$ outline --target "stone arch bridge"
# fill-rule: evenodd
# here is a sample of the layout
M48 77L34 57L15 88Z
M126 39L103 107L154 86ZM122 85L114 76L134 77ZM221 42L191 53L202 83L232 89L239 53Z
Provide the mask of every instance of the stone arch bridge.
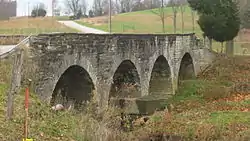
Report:
M42 34L31 37L29 51L29 61L25 61L24 68L30 68L24 74L24 78L28 77L33 80L32 89L45 101L55 102L56 98L59 93L68 99L74 99L75 103L91 99L93 95L93 90L95 90L96 99L100 107L104 107L108 105L110 101L121 98L126 99L132 99L129 105L133 105L133 101L137 106L137 110L139 109L143 112L151 111L153 106L148 107L145 105L140 108L140 99L150 99L158 104L157 99L167 98L175 93L178 87L178 81L192 78L213 61L215 56L213 52L209 50L205 43L196 38L195 34L89 34L67 33L57 33L55 34Z

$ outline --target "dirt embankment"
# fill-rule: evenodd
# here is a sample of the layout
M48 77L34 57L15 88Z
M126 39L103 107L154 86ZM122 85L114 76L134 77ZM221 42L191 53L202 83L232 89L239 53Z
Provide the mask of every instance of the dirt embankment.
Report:
M212 81L217 82L222 82L223 86L216 85L216 88L211 89L212 91L216 91L207 95L211 95L213 94L218 95L219 92L225 93L227 92L227 96L236 95L245 95L245 96L250 94L250 57L246 56L236 56L234 57L218 57L214 64L213 64L205 71L200 74L199 74L198 78L200 79ZM217 86L219 88L216 93Z
M250 82L250 57L246 56L236 56L234 57L218 57L218 59L205 71L199 75L199 79L200 78L208 80L228 81L235 82Z

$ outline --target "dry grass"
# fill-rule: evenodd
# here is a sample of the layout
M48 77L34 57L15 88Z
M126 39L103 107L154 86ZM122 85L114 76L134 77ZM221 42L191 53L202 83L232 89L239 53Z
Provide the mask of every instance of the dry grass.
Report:
M250 140L250 92L246 89L245 93L239 93L233 88L238 87L232 84L239 82L249 82L250 77L249 73L250 61L250 57L238 57L228 58L220 57L217 61L210 69L199 77L198 80L192 80L184 82L180 87L178 94L173 97L167 104L173 104L173 109L169 112L163 111L157 112L152 116L147 124L139 127L134 131L134 135L139 138L142 137L148 138L153 135L157 135L162 134L182 136L184 140L197 141L217 140L222 141L234 140L237 141L243 140L245 141ZM227 89L231 87L232 89Z
M0 21L0 26L1 24L0 30L0 34L34 34L46 32L76 32L76 30L69 28L57 22L56 20L49 17L41 18L30 18L25 17L21 18L13 19L5 21Z
M11 69L12 69L13 57L11 56L9 57L4 59L0 59L0 84L7 83L10 81Z
M250 58L244 57L235 58L220 58L217 63L195 81L188 81L182 85L179 93L169 100L169 103L173 104L173 109L169 112L163 111L154 113L146 124L136 126L132 132L123 132L119 130L119 123L120 119L117 115L117 109L110 107L103 115L98 116L96 108L95 97L86 110L80 113L76 111L72 111L54 112L50 110L50 106L41 102L32 92L30 104L29 136L35 140L48 141L84 141L88 140L95 141L102 139L104 140L123 141L131 140L132 141L138 141L143 138L149 139L152 136L163 133L170 135L182 136L186 140L194 141L217 140L221 141L234 140L249 140L250 130L250 93L244 95L232 92L231 94L221 94L221 86L229 86L228 81L231 82L243 81L248 75L243 75L249 71L250 62ZM1 80L0 87L0 140L5 141L12 141L21 140L23 136L24 111L23 107L24 103L24 90L21 91L19 95L16 95L15 102L15 114L13 120L6 121L4 115L5 115L6 91L8 88L12 59L0 61L0 76ZM212 89L217 87L219 89Z
M28 36L16 35L9 35L7 36L1 36L0 39L0 45L16 45L17 44L26 38Z
M49 105L40 101L34 93L31 93L29 105L30 105L29 112L29 137L41 141L83 141L90 140L97 141L101 139L116 140L126 139L123 135L118 129L119 117L114 115L117 113L117 109L113 108L108 108L102 116L98 116L96 112L95 94L92 102L88 105L86 109L80 113L77 111L66 111L56 112L51 110ZM6 109L7 91L9 86L11 75L12 62L13 58L11 57L0 61L0 127L0 141L11 141L22 140L23 136L25 111L24 110L24 89L22 88L20 93L15 96L14 108L14 114L13 119L9 121L5 120Z

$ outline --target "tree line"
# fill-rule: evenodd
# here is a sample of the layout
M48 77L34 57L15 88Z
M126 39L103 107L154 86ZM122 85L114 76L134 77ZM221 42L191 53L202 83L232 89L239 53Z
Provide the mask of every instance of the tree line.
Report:
M170 2L167 0L111 0L111 4L110 6L110 0L94 0L92 8L88 11L87 10L88 5L87 0L65 0L65 5L72 14L76 17L80 15L92 17L99 16L107 15L109 12L109 7L111 6L111 9L112 14L116 14L130 12L145 10L150 9L158 8L162 6L162 3L164 3L164 7L172 4L170 3L176 0L170 0ZM179 5L180 4L186 3L187 5L187 1L185 0L177 0Z

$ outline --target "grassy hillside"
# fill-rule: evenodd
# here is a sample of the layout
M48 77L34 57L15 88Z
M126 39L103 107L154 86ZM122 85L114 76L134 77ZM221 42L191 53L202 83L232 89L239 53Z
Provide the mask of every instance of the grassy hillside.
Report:
M162 24L159 16L154 13L159 13L159 9L154 9L152 10L148 10L126 13L120 14L112 16L112 32L117 33L162 33ZM187 6L183 14L184 16L184 28L183 33L188 33L195 32L197 36L202 37L202 32L199 26L196 21L198 20L198 16L196 13L194 17L195 20L194 25L195 29L193 32L193 25L191 8ZM109 31L108 16L101 16L103 17L87 18L75 21L83 25L90 27L95 28L106 31ZM250 31L246 34L241 35L246 38L243 39L236 38L235 47L235 54L239 55L243 53L244 47L248 50L246 54L250 54L250 42L245 39L250 37ZM173 22L173 12L171 7L164 8L164 11L166 16L165 21L165 33L174 33ZM179 8L177 16L177 33L182 33L182 27L181 12ZM213 44L213 48L216 52L221 50L221 44L214 41Z
M162 28L160 17L154 12L159 13L159 9L153 9L155 10L136 11L138 12L125 13L113 16L112 19L112 31L115 32L136 33L162 33ZM81 24L93 27L107 31L108 31L108 17L97 17L95 18L87 19L83 19L77 22ZM173 13L171 7L167 8L165 8L165 16L166 14L165 23L166 28L165 32L168 33L173 33L173 21L172 17ZM191 10L189 7L185 7L184 17L185 25L184 32L187 33L193 32L192 29L192 25ZM181 34L182 28L181 23L181 12L179 11L177 15L177 32ZM200 30L199 27L196 22L195 25L195 32L200 34ZM130 28L128 27L134 27L134 29ZM197 19L197 15L195 18Z
M12 19L5 21L0 21L0 34L35 34L47 32L77 32L76 30L69 28L59 23L54 19L48 17L44 18L31 18L23 17L21 18Z

